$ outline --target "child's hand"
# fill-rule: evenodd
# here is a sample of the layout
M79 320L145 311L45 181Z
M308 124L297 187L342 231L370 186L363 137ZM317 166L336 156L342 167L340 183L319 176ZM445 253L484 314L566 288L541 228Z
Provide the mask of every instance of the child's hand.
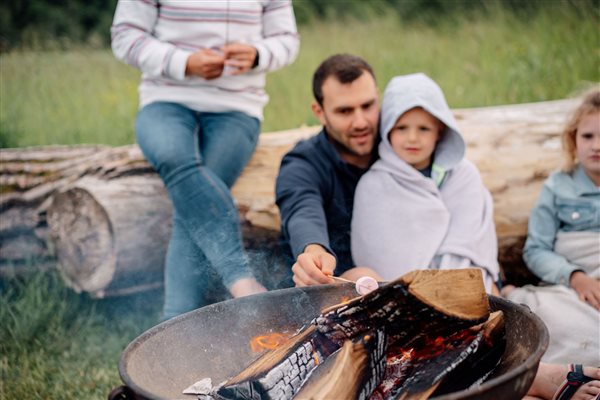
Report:
M575 290L582 301L586 302L596 309L600 311L600 281L594 279L590 277L582 271L577 271L571 274L570 283L571 287Z

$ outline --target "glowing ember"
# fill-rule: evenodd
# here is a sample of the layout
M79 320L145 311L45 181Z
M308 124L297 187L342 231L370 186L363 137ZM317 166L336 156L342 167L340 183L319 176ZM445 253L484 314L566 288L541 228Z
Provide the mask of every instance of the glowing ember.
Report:
M404 361L412 358L414 350L415 349L411 349L407 350L401 350L401 355L402 353L401 360Z
M319 365L320 364L320 360L318 354L319 353L313 352L313 358L315 362L316 365Z

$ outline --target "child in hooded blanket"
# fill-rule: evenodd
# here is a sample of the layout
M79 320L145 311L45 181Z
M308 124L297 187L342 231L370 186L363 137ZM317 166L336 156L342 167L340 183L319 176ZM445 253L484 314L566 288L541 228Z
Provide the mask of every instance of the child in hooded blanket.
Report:
M380 158L361 179L356 190L352 223L351 247L354 264L370 267L385 280L392 280L414 269L442 269L478 267L482 269L486 291L491 292L498 277L497 246L491 195L484 185L475 165L464 158L465 143L439 86L423 73L394 77L385 90L382 103L380 133L382 137L379 147Z

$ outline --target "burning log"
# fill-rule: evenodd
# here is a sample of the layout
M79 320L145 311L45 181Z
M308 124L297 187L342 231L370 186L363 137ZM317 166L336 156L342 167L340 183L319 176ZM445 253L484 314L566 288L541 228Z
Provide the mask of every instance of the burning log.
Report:
M227 399L289 399L295 396L302 399L349 398L367 399L373 394L373 399L425 399L437 390L451 390L459 385L463 388L473 383L479 376L463 372L476 366L483 373L487 373L496 365L503 350L504 325L501 311L490 315L488 300L484 289L481 271L477 269L460 270L422 270L414 271L368 294L326 309L306 328L279 348L261 357L218 390L218 396ZM462 375L473 376L471 380Z
M446 329L456 330L462 327L482 322L489 316L489 306L483 285L481 271L477 269L466 269L462 270L418 270L409 273L375 291L344 304L335 306L325 310L314 322L318 330L337 343L356 336L373 327L385 325L390 327L387 333L397 341L415 340L420 332L443 335Z
M454 333L446 338L442 337L427 341L409 350L399 349L388 352L391 356L387 363L393 366L386 371L386 375L371 400L387 399L414 400L428 399L430 395L447 393L468 387L483 375L486 376L498 362L504 348L504 323L502 311L491 314L487 322ZM486 368L482 369L472 369L475 365ZM401 355L399 363L396 353ZM478 370L478 375L472 372Z
M461 362L458 366L446 376L434 394L435 395L440 395L457 391L483 382L491 373L498 364L504 352L506 343L505 338L506 332L505 328L504 315L501 311L491 313L490 317L482 327L474 327L470 330L478 331L477 336L473 343L477 346L472 354ZM477 374L472 372L477 370Z
M346 399L368 399L383 377L385 372L387 344L387 337L382 329L369 334L365 335L354 341L346 341L340 350L326 359L324 363L315 369L308 380L294 398L299 399L323 400L335 398Z
M218 395L225 399L289 399L297 392L307 376L320 362L340 348L318 332L313 326L309 326L293 337L286 343L272 352L267 353L252 364L218 390Z

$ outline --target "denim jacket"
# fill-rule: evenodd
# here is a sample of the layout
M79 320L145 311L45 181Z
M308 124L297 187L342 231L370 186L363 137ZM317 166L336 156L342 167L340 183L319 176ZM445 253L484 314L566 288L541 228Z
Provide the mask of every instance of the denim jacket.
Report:
M530 270L542 280L551 283L569 286L570 276L573 271L580 269L577 265L572 264L563 256L554 252L554 248L557 232L562 231L600 231L600 190L587 175L582 167L578 165L572 174L558 171L553 173L545 182L538 200L530 215L528 227L528 235L524 250L524 259Z

